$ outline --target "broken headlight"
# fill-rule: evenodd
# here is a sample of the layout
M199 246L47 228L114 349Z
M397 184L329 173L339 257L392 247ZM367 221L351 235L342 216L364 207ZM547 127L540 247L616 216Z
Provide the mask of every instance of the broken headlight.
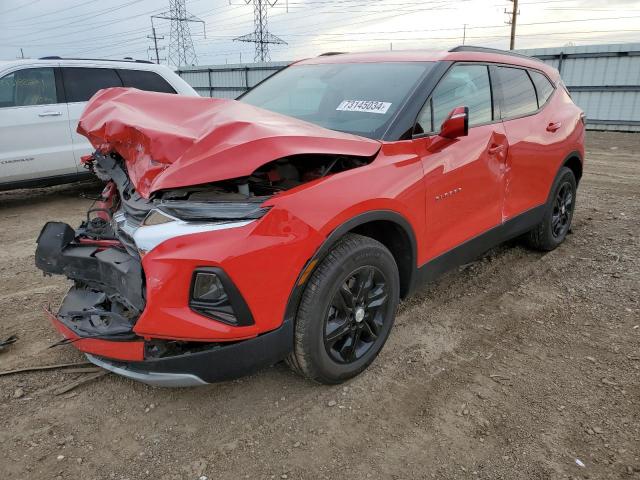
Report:
M267 213L270 207L261 207L259 202L201 202L179 201L160 202L153 210L151 210L133 234L134 241L140 255L144 255L161 243L171 238L184 235L220 230L245 226Z
M242 220L257 219L261 217L268 211L269 207L261 207L262 200L259 202L222 202L218 201L214 202L172 201L162 202L158 205L157 209L170 216L184 221L195 222L204 222L226 220Z

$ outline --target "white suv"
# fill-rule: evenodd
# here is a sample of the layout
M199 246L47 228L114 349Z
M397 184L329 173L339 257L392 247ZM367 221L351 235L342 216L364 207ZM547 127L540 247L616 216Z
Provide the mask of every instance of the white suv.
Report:
M198 95L193 88L167 67L144 61L131 61L63 59L57 57L48 57L40 59L0 62L0 190L65 183L83 178L87 173L79 159L91 151L90 145L85 138L76 133L77 123L87 101L100 89L117 86L134 87L138 89L194 96Z

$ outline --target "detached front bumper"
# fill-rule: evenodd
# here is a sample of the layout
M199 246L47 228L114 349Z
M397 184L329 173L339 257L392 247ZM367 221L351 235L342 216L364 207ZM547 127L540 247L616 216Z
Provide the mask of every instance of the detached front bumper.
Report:
M293 343L292 321L286 321L277 328L264 333L259 332L248 339L221 341L217 340L197 341L142 334L136 328L142 314L150 315L146 303L146 280L140 260L112 244L98 243L86 244L76 238L74 229L65 224L52 222L46 225L41 232L36 253L36 265L46 273L66 275L75 281L57 313L46 311L54 327L66 338L63 342L71 343L86 355L91 362L116 373L151 385L168 386L192 386L237 378L284 359L291 350ZM185 297L181 311L196 315L187 306ZM178 280L172 287L182 286L189 287ZM202 317L205 322L217 323L212 320Z
M282 361L291 350L293 335L293 321L285 321L280 328L248 340L231 343L223 343L207 346L198 351L160 358L144 358L150 344L141 338L131 341L118 341L79 337L72 331L52 312L47 311L48 316L56 329L80 350L86 353L87 359L96 365L120 375L154 386L177 387L195 386L229 380L248 375L264 367Z
M154 386L181 387L194 386L235 379L252 373L262 368L276 363L284 359L291 350L293 334L293 323L287 320L280 328L251 339L228 344L219 344L201 351L168 357L129 362L114 361L87 353L88 360L101 367L123 376Z

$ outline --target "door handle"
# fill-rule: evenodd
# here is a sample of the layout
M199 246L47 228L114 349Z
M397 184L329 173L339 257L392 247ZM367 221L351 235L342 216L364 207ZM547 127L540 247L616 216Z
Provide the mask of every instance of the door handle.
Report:
M492 146L488 148L488 153L491 154L496 154L501 153L504 149L504 145L500 145L494 144Z
M561 122L552 122L551 124L550 122L546 128L547 131L551 132L555 132L560 129L561 125Z
M49 111L45 112L38 113L39 117L45 117L60 116L61 114L61 112L57 111Z

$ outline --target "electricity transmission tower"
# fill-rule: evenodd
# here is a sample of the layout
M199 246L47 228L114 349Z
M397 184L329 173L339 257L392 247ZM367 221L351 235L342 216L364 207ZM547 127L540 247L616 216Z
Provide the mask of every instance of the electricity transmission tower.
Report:
M270 61L269 44L287 44L286 42L268 31L267 20L267 11L269 7L273 7L277 2L277 0L245 0L245 4L253 3L254 7L254 32L233 39L233 41L255 43L255 49L254 62L265 62Z
M153 19L159 19L170 20L170 40L168 52L168 63L177 67L181 66L197 64L197 57L192 41L189 22L201 23L203 27L203 31L206 39L205 22L199 18L186 12L185 0L169 0L170 10L151 17L153 29Z

